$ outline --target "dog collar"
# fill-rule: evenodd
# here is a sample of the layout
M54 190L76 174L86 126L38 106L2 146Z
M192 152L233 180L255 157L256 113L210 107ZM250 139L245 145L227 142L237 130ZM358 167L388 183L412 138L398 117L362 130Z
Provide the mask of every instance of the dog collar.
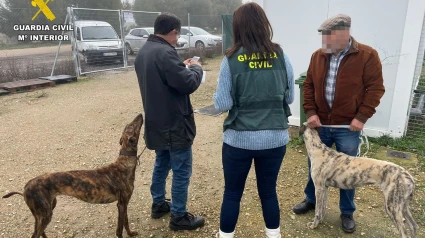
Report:
M137 156L137 160L139 166L140 164L140 158L144 151L145 151L146 147L147 146L145 146L142 152L138 155L137 155L137 151L128 151L120 150L120 154L119 152L120 155L129 156Z
M120 155L129 156L137 156L137 151L128 151L120 150L120 154L119 152Z

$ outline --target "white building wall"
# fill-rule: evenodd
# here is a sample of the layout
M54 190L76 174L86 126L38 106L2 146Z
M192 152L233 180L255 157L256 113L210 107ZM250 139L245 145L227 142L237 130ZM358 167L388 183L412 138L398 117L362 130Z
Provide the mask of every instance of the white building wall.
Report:
M425 11L425 0L358 0L354 1L344 0L253 0L264 8L275 32L273 40L281 44L283 49L290 59L296 76L307 70L311 55L316 50L321 47L321 37L317 31L318 26L328 17L341 13L349 15L352 19L352 35L359 42L372 46L378 51L383 63L383 73L386 92L382 99L375 115L366 123L365 132L370 136L379 136L383 134L389 134L397 138L404 134L408 112L410 96L414 77ZM291 106L293 115L290 119L291 125L299 125L299 98L300 92L296 86L296 100Z

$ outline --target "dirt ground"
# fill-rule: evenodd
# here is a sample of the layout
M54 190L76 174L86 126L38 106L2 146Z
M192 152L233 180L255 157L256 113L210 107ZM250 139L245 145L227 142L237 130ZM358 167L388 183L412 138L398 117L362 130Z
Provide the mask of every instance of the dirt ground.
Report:
M14 49L4 50L0 50L0 58L5 57L9 57L16 56L14 57L20 56L24 56L42 54L56 54L58 47L59 46L48 46L44 47L32 48ZM61 53L68 52L66 53L71 52L71 45L69 44L67 45L62 45L60 51Z
M119 72L107 72L80 79L77 83L66 84L43 90L0 97L0 196L12 191L22 191L25 184L29 179L46 172L95 168L112 162L117 158L119 147L119 139L125 124L132 120L138 112L143 112L136 76L133 70ZM215 117L196 114L197 134L193 148L193 173L189 190L188 209L192 213L205 216L206 226L193 232L173 232L168 229L169 216L159 220L151 220L150 215L151 199L149 189L155 152L146 150L141 159L141 164L136 171L135 189L128 210L131 227L139 233L139 237L175 238L180 237L213 237L219 227L219 216L223 190L223 175L221 163L221 148L222 124L226 114ZM306 224L314 217L312 212L305 215L295 215L290 208L304 198L303 190L307 179L307 158L303 146L289 146L278 178L278 195L281 211L282 237L399 237L383 209L383 197L378 188L372 187L359 188L356 195L357 210L355 216L357 223L357 231L353 234L344 234L340 227L339 210L338 206L339 192L333 188L329 194L328 211L324 222L315 230L307 229ZM46 231L48 237L114 237L117 221L117 212L116 203L101 205L85 203L71 197L60 196L51 222ZM29 237L33 230L34 220L22 197L15 196L7 199L0 199L0 237L8 238L17 237ZM264 237L264 223L256 187L255 172L251 169L242 201L240 214L235 237ZM207 71L207 80L191 98L195 110L212 104L212 96L216 87L220 59L208 60ZM414 215L421 228L418 237L425 237L422 220L424 210L424 174L413 167L411 171L417 179L417 192L413 206ZM171 172L167 184L168 197L170 195ZM139 141L139 151L144 147L144 140Z

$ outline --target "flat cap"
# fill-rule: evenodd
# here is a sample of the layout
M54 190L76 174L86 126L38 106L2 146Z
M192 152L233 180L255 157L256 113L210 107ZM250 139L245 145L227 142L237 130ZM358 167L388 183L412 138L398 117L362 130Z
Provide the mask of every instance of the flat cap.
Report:
M340 27L351 27L351 18L347 15L343 14L339 14L329 18L321 24L319 28L318 29L319 32L330 30L334 30L339 28Z

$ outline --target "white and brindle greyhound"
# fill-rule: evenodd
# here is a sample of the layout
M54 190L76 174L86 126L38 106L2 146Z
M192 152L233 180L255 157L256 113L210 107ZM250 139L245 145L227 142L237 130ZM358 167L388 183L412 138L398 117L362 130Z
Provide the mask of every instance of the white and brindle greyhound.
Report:
M314 229L322 222L325 216L328 188L330 186L342 189L353 189L357 187L372 184L377 185L383 191L385 204L385 211L394 224L402 238L415 237L418 227L409 209L409 204L412 200L415 186L413 177L402 167L393 163L364 157L355 157L342 153L336 151L326 146L320 139L318 131L321 128L310 129L305 122L300 128L299 135L303 135L308 155L311 162L311 176L315 186L316 203L315 216L313 222L308 223L309 228ZM409 226L412 236L409 236L404 221L404 219Z

